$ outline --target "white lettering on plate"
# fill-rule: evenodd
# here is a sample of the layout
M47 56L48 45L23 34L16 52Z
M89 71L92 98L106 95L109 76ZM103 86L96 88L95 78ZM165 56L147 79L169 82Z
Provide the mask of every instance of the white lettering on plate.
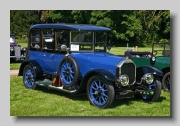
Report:
M79 51L79 45L76 45L72 44L71 47L71 51Z

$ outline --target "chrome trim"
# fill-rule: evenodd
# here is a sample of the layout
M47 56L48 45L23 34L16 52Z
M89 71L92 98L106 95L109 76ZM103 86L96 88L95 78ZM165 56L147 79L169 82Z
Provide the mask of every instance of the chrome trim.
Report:
M130 85L134 85L134 84L136 81L136 64L130 59L122 59L118 64L117 66L119 69L118 73L119 71L119 77L121 74L121 69L122 65L126 63L126 64L129 63L133 63L135 67L135 74L133 83L129 84ZM130 78L130 77L129 76L129 78Z
M130 59L123 59L118 63L117 67L121 67L124 63L132 63L136 66L134 62Z
M117 80L122 86L128 86L129 84L129 77L126 75L124 74L120 76ZM121 81L125 79L122 78L125 77L127 78L127 82L124 84L121 83Z
M154 80L154 75L151 73L147 73L143 75L142 79L144 83L148 84L152 84ZM151 77L151 82L149 83L147 83L146 79L148 75L151 75L152 79Z

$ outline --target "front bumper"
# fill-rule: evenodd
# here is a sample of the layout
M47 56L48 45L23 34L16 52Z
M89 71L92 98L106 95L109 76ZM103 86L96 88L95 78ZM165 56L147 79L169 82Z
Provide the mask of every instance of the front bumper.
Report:
M150 92L151 91L148 87L148 85L139 84L141 85L139 85L135 84L134 86L119 88L120 89L116 88L115 91L115 98L118 99L126 98L130 98L134 97L134 95L140 92Z
M25 59L25 56L10 56L10 59L23 60Z

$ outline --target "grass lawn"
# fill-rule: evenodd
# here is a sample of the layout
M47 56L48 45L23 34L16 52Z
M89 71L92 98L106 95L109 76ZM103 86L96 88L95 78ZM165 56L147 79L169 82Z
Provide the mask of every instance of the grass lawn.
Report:
M10 77L10 116L170 116L170 94L166 92L162 91L161 97L160 98L157 102L151 103L145 102L136 98L120 99L115 100L111 108L105 109L100 109L96 107L90 105L86 95L76 96L74 96L53 90L46 89L41 87L36 90L32 90L28 89L25 88L22 81L22 77L18 77L13 75L11 76Z
M15 70L19 69L20 66L22 61L14 62L16 61L10 61L10 70Z
M28 43L29 42L25 39L16 39L16 42L20 45L22 46L20 47L27 47Z

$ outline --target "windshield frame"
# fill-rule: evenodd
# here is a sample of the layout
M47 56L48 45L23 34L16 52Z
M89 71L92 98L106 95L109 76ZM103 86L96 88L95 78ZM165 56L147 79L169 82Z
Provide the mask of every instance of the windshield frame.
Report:
M88 52L106 52L107 36L107 31L70 31L70 50L72 51L85 52L83 51ZM104 35L102 38L102 36L100 37L99 35L97 36L98 33L100 33ZM99 39L100 39L100 41L96 40ZM79 39L76 38L80 37L79 38Z

